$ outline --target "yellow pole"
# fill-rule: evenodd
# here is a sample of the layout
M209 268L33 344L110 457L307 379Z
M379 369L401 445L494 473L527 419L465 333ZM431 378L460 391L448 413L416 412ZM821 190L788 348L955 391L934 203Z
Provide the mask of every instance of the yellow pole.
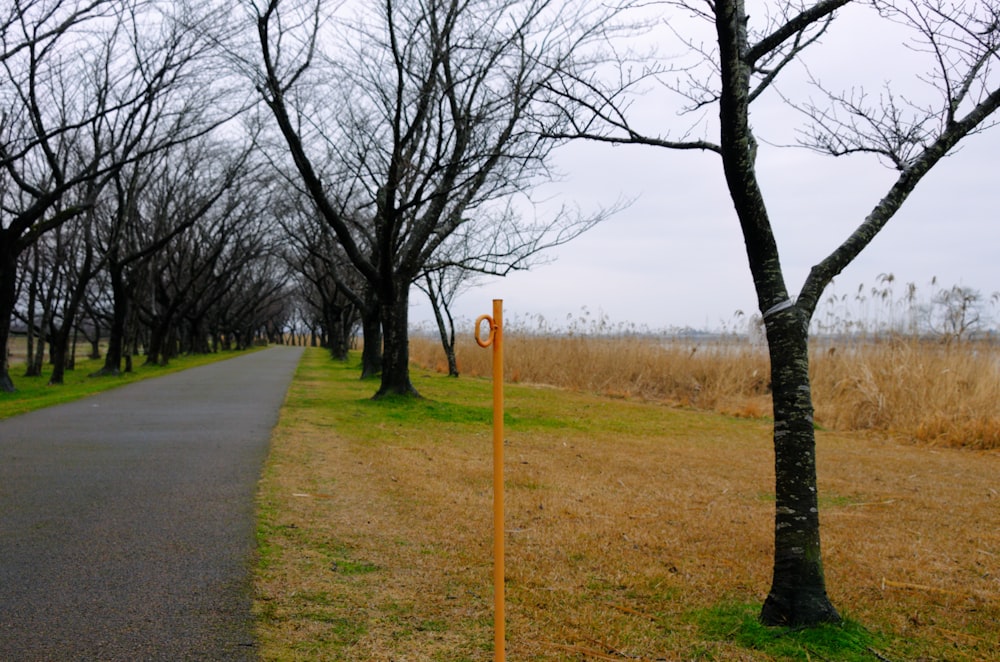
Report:
M495 662L504 662L505 652L504 558L504 459L503 455L504 433L503 343L502 300L493 300L494 337L493 342L493 382L494 418L493 460L494 464L494 565L495 617Z
M476 322L475 336L478 344L483 348L493 345L493 476L494 498L494 602L495 606L494 657L495 662L504 662L505 656L504 559L504 478L503 455L504 432L503 345L502 300L496 298L493 302L493 318L485 315L479 317ZM480 337L480 326L483 321L490 323L490 336L485 342Z

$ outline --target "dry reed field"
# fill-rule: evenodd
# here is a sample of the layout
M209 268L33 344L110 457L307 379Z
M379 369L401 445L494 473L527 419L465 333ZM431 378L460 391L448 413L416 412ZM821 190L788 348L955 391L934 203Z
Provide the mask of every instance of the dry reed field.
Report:
M899 439L936 445L984 449L1000 449L1000 346L984 341L947 344L929 340L889 337L880 339L822 340L811 354L812 383L817 425L830 430L879 432ZM508 381L541 384L623 398L634 398L752 418L771 416L767 348L736 336L708 341L637 335L542 334L514 328L506 331L505 368ZM456 349L461 373L473 376L490 376L489 353L480 351L471 339L463 338ZM447 371L439 341L430 335L413 338L410 357L423 368Z
M25 336L21 335L12 335L9 341L8 349L9 355L10 366L20 366L25 363L27 356L27 340ZM91 343L81 341L76 344L75 353L77 360L84 360L88 357L91 350ZM106 349L106 342L101 342L100 347L102 354ZM46 347L46 357L50 356Z
M1000 533L997 526L999 454L992 452L901 444L881 435L818 432L818 460L826 570L830 597L850 623L838 636L858 643L834 654L788 632L749 634L768 587L772 551L773 483L770 425L765 419L725 416L638 399L609 398L585 391L522 384L507 386L506 521L507 660L918 660L979 661L1000 659ZM425 400L371 403L374 383L357 381L356 367L332 363L321 350L307 349L274 436L259 495L259 563L256 576L259 635L263 660L482 661L492 660L491 436L489 380L466 377L455 380L425 369L412 375Z

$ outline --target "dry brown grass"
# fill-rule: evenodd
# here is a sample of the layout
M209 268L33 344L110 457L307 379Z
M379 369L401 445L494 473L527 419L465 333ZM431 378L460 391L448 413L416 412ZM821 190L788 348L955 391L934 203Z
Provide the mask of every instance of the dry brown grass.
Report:
M981 449L1000 448L1000 347L984 342L947 345L937 342L892 338L853 346L829 347L814 353L813 384L818 419L838 430L877 430L932 444Z
M875 431L934 445L987 449L1000 448L1000 347L984 342L947 345L936 342L894 338L824 344L812 352L812 381L817 423L826 428L843 431ZM519 332L507 330L505 360L509 381L542 384L616 397L650 400L744 417L765 417L771 414L768 361L765 349L740 339L706 342L638 336L543 335ZM489 376L489 356L470 340L459 343L458 358L463 375ZM440 347L434 338L417 336L411 342L411 357L424 368L446 371Z
M23 335L12 335L8 341L9 360L11 366L19 366L25 363L27 356L27 338ZM91 350L91 346L90 342L80 341L76 345L75 355L79 361L87 358ZM106 350L106 342L102 342L100 346L102 352ZM48 358L48 348L46 345L46 361Z
M773 477L769 423L523 384L508 387L507 498L508 660L788 660L742 647L729 636L705 634L699 615L725 604L761 604L769 582L773 517ZM486 661L491 659L491 468L488 381L415 373L414 382L431 401L387 408L366 402L373 385L357 383L353 371L338 381L323 377L324 357L309 352L279 423L261 490L263 565L256 584L264 660ZM998 454L929 448L858 436L820 432L818 447L827 580L833 602L848 616L886 637L879 650L891 660L989 660L1000 647L1000 535L996 528Z

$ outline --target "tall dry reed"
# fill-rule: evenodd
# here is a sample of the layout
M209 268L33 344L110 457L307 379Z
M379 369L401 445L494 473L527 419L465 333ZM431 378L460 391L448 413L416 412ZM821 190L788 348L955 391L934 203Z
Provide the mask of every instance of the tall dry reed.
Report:
M985 341L946 344L942 342L901 337L893 337L868 341L831 344L813 352L812 377L817 419L831 428L845 430L880 430L928 443L983 449L1000 448L1000 349L996 344Z
M895 337L816 342L810 361L817 424L828 429L876 431L925 443L981 449L1000 449L1000 347L985 341L946 344L928 340ZM505 336L505 370L508 381L543 384L617 397L660 401L738 416L759 417L770 416L769 364L765 348L736 335L712 339L659 337L649 334L594 335L577 333L552 334L508 327ZM489 376L491 353L478 347L469 335L456 349L462 375ZM447 372L441 347L432 335L416 335L411 342L411 358L424 368Z

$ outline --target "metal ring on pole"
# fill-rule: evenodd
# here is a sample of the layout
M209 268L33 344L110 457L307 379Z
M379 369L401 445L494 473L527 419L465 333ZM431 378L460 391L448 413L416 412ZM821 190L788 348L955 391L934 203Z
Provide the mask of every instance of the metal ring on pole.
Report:
M494 341L496 330L496 325L492 317L484 314L478 317L475 323L475 331L474 335L477 343L480 347L485 348L489 347ZM480 334L481 326L484 321L488 322L489 326L489 333L487 338L484 342Z

